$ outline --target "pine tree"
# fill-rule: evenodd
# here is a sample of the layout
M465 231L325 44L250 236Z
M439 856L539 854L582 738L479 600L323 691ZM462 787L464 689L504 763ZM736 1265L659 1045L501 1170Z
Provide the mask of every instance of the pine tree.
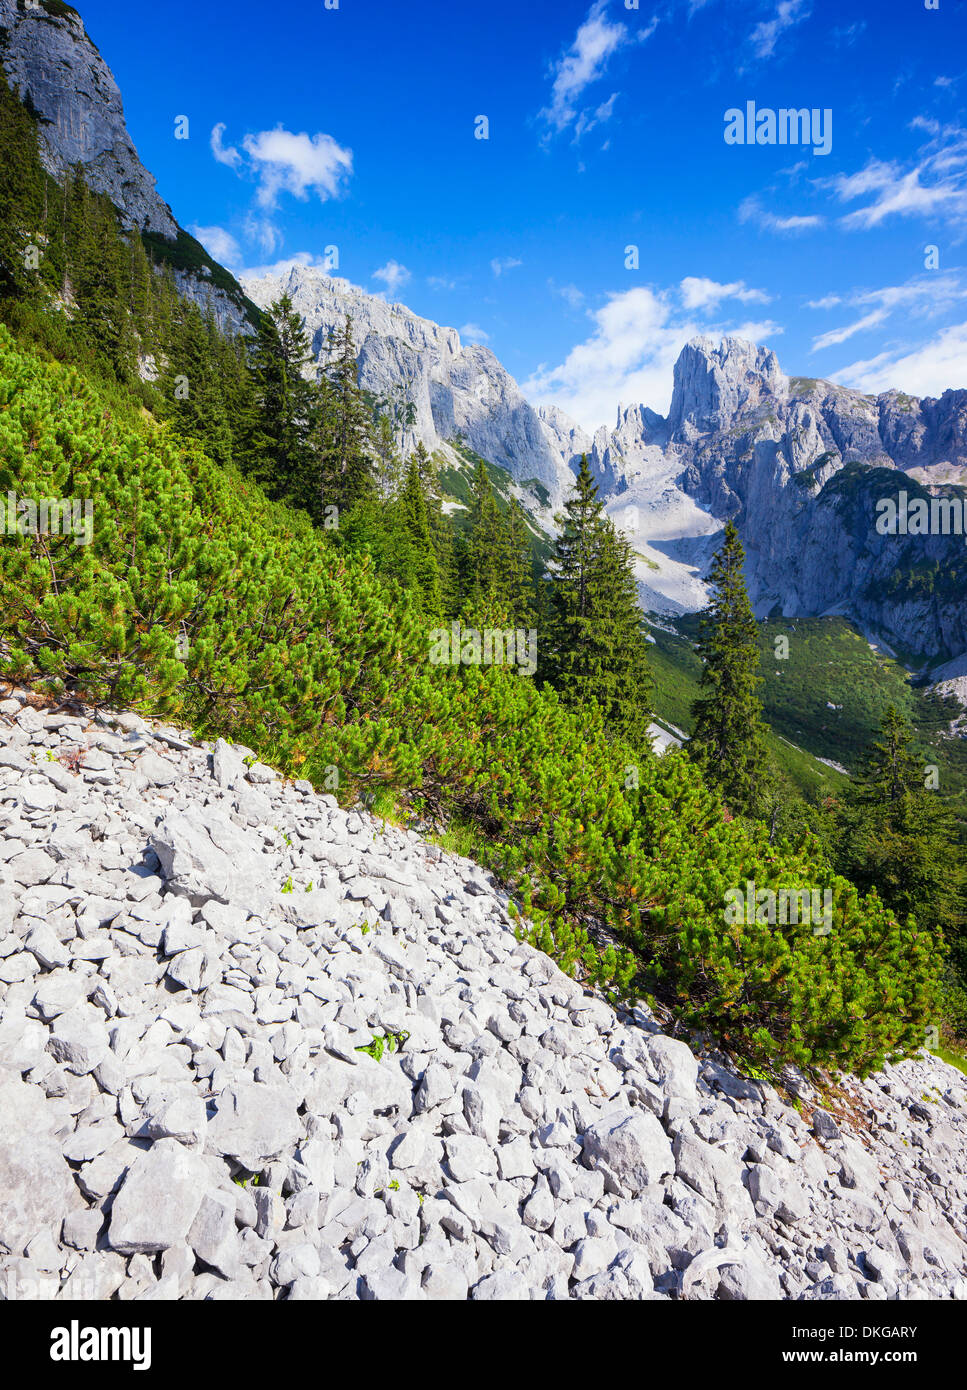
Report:
M276 496L308 509L314 502L315 467L310 439L315 420L313 386L304 374L311 359L310 345L304 324L286 293L261 316L251 360L253 379L253 412L249 420L245 452L256 476Z
M409 565L413 582L420 593L423 611L437 615L441 613L440 579L424 489L421 481L418 461L414 453L408 462L403 486L396 506L401 526L409 542Z
M87 185L82 166L77 165L68 186L66 298L74 303L74 325L76 333L93 360L106 367L122 382L133 378L137 357L137 341L128 304L128 284L129 254L122 238L116 212L109 200L93 193Z
M892 705L882 720L880 735L866 750L859 776L852 781L839 816L836 840L837 859L840 870L865 890L875 887L886 904L901 918L912 913L922 925L942 927L950 940L959 942L965 927L965 869L961 850L962 828L951 805L939 789L926 786L924 763L912 753L913 729Z
M331 335L329 344L330 360L322 373L323 403L318 441L319 497L322 506L337 506L342 512L376 495L372 415L358 382L358 364L353 339L351 319L348 315L340 331Z
M471 503L467 530L460 547L459 561L463 616L475 626L503 625L509 618L504 585L505 569L506 533L486 465L482 459L477 463L471 486Z
M585 455L564 513L556 519L560 529L551 570L550 615L542 669L567 704L580 708L594 702L602 709L608 729L644 751L648 746L650 680L631 548L605 515Z
M713 594L702 623L698 652L703 662L701 688L704 692L692 706L694 727L688 750L709 782L719 787L732 810L743 815L756 815L763 786L765 752L761 702L757 696L759 657L757 630L743 575L744 551L733 521L726 525L723 546L714 558L709 580Z
M385 499L396 495L400 488L404 471L396 444L392 422L386 414L380 414L376 420L372 438L374 479L379 496Z
M856 803L863 805L895 807L905 796L918 794L922 786L919 765L909 749L913 739L912 730L892 704L881 721L880 741L874 740L865 752L861 777L854 783Z
M422 441L417 444L413 455L426 501L429 526L437 568L441 616L447 618L456 616L459 606L459 589L453 525L443 508L438 469Z
M535 602L531 544L524 511L518 499L512 498L506 515L504 542L499 558L500 570L500 585L508 606L511 621L516 627L531 628L535 619Z
M10 88L4 71L0 67L0 148L4 152L0 164L0 298L21 298L35 290L39 282L38 272L29 268L26 252L40 232L43 219L46 182L39 156L36 121Z
M212 315L203 315L197 304L182 300L177 319L173 327L171 344L166 354L166 368L160 381L165 413L184 434L197 438L216 461L225 464L231 461L233 454L233 440L221 367L220 337Z

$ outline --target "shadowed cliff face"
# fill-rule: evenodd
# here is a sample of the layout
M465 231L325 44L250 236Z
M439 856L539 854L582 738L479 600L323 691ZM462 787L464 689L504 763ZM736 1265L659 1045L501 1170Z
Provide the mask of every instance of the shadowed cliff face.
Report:
M708 519L736 518L748 553L747 579L759 614L818 615L833 610L849 615L898 646L926 659L957 655L967 649L965 538L956 534L883 534L877 527L879 502L906 491L911 502L967 481L967 390L949 390L938 400L920 400L892 391L873 398L826 382L784 377L773 352L736 339L698 339L684 347L676 366L673 401L667 420L640 409L626 412L615 431L596 436L593 462L604 487L649 513L639 539L659 535L669 551L669 519L690 498L702 513L691 513L683 541L705 532ZM657 482L665 484L665 505L655 515L654 496Z

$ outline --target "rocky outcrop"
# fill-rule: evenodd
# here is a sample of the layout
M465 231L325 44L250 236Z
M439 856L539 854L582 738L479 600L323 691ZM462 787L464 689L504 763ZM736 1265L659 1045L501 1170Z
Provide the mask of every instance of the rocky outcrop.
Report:
M747 577L758 615L815 616L833 612L846 615L888 642L933 662L967 651L967 616L961 600L967 571L961 535L884 535L877 532L877 502L904 489L926 497L939 486L964 481L967 458L967 390L949 390L939 400L916 400L893 391L876 398L824 382L784 377L774 352L731 337L718 344L704 337L685 346L676 365L673 400L667 420L641 408L624 412L613 432L598 432L592 460L613 515L633 515L632 538L655 561L654 608L674 612L702 606L702 586L685 582L699 580L724 520L735 518L747 550Z
M154 178L143 168L127 129L120 90L108 66L86 33L80 14L65 4L27 7L19 0L0 0L0 25L2 61L11 85L39 116L43 160L50 173L61 179L80 162L93 189L110 197L128 225L174 239L179 229L170 208L158 197Z
M517 484L537 480L558 503L573 481L569 466L587 441L578 427L559 411L540 412L530 405L492 352L482 346L462 344L458 332L417 316L404 306L368 294L347 281L312 267L295 266L283 275L243 279L244 290L263 309L286 292L307 326L316 363L328 363L330 334L341 329L348 314L352 319L361 386L380 402L396 423L399 446L406 451L421 441L430 451L459 438L484 459L507 470Z
M831 1110L793 1074L801 1114L770 1088L664 1034L647 1007L619 1014L516 936L505 893L479 866L277 776L240 746L198 744L188 735L126 715L39 711L18 691L0 704L0 1293L7 1298L455 1300L901 1299L967 1297L967 1077L925 1054L863 1082L846 1079Z
M157 193L155 178L144 168L127 128L120 89L109 67L88 35L79 13L59 0L41 0L29 7L20 0L0 0L0 58L12 88L37 116L42 160L49 172L61 181L79 163L91 188L111 198L125 227L159 237L173 244L183 235L172 211ZM213 285L210 276L215 264L194 274L178 268L177 255L173 256L179 292L213 312L224 332L252 332L249 311L240 290Z

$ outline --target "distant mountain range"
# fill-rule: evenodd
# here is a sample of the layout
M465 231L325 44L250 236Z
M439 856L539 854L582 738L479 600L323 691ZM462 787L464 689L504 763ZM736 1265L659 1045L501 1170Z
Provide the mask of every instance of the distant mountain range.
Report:
M462 344L459 335L317 269L297 265L280 275L237 280L180 227L140 161L126 126L120 90L74 9L56 0L28 9L16 0L0 0L0 57L12 83L39 116L47 166L60 176L79 160L93 186L111 196L127 226L144 234L153 252L173 264L182 293L213 308L226 330L249 331L261 308L286 290L306 321L317 359L324 358L328 331L352 315L363 387L394 419L404 449L420 440L459 468L474 454L506 472L538 522L546 528L565 495L577 461L586 452L612 517L633 542L644 609L669 616L696 610L706 601L702 577L726 519L735 517L747 549L749 585L759 616L844 615L913 667L932 668L967 655L967 550L962 535L882 535L877 529L877 503L906 490L910 498L967 498L967 389L948 390L937 400L912 398L895 391L872 397L821 381L784 376L774 352L737 339L696 339L678 357L671 410L665 418L642 405L623 410L614 424L591 437L560 410L534 407L488 348Z

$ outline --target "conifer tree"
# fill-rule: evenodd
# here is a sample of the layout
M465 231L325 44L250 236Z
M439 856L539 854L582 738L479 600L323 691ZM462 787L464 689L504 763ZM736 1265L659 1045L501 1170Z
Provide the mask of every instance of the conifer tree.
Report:
M560 528L551 569L550 613L542 669L568 704L579 708L593 701L600 706L609 730L643 751L648 745L650 679L631 550L604 513L585 455L564 513L556 519Z
M384 499L395 496L401 486L403 469L396 444L392 422L386 414L380 414L376 419L372 440L374 478L379 496Z
M859 776L852 782L839 815L836 837L838 867L864 890L876 888L885 902L901 919L911 912L922 925L941 927L951 942L961 942L965 924L965 895L967 884L961 847L962 828L950 803L940 790L928 786L924 761L912 753L913 730L893 705L883 717L879 736L866 751Z
M67 258L68 298L75 303L75 329L94 360L109 368L120 381L127 381L134 375L137 353L137 343L127 301L126 271L129 263L127 249L121 236L116 212L108 199L94 195L86 183L82 166L75 167L68 191L67 226L68 247Z
M36 122L9 86L5 72L0 67L0 147L3 153L0 162L0 298L21 298L36 288L39 275L28 267L25 251L41 230L46 180L39 159Z
M438 616L441 612L440 578L426 500L417 458L414 453L408 462L403 486L396 505L400 522L409 543L409 563L413 582L419 591L424 611Z
M759 658L757 629L743 575L744 551L732 520L726 526L723 546L714 558L709 580L713 595L702 622L698 653L702 660L701 695L692 706L694 729L687 751L701 767L707 780L720 788L730 807L739 814L756 815L763 786L765 753L761 703L757 695Z
M471 502L467 534L463 537L459 556L463 614L470 622L482 627L505 622L508 618L504 585L506 534L486 464L481 458L477 464L471 486Z
M222 374L218 332L211 314L203 315L197 304L182 300L173 328L171 345L165 355L166 368L161 380L165 414L183 433L197 438L216 461L223 464L232 461L233 441Z
M321 423L317 444L320 505L348 509L375 496L373 428L371 413L359 385L357 357L353 341L352 320L348 315L340 331L331 335L329 346L330 360L324 370L321 385L323 389Z
M437 569L440 600L440 613L442 617L454 617L459 608L459 591L453 527L443 508L438 469L422 441L417 444L413 455L426 501L428 520Z
M254 410L250 419L246 451L252 470L274 495L306 508L312 504L314 473L310 436L314 421L314 393L304 371L311 359L310 346L304 324L286 293L261 316L252 356Z
M508 606L511 621L516 627L531 628L535 618L535 602L531 547L525 514L518 498L512 498L507 513L504 529L504 542L499 557L501 571L500 584Z

